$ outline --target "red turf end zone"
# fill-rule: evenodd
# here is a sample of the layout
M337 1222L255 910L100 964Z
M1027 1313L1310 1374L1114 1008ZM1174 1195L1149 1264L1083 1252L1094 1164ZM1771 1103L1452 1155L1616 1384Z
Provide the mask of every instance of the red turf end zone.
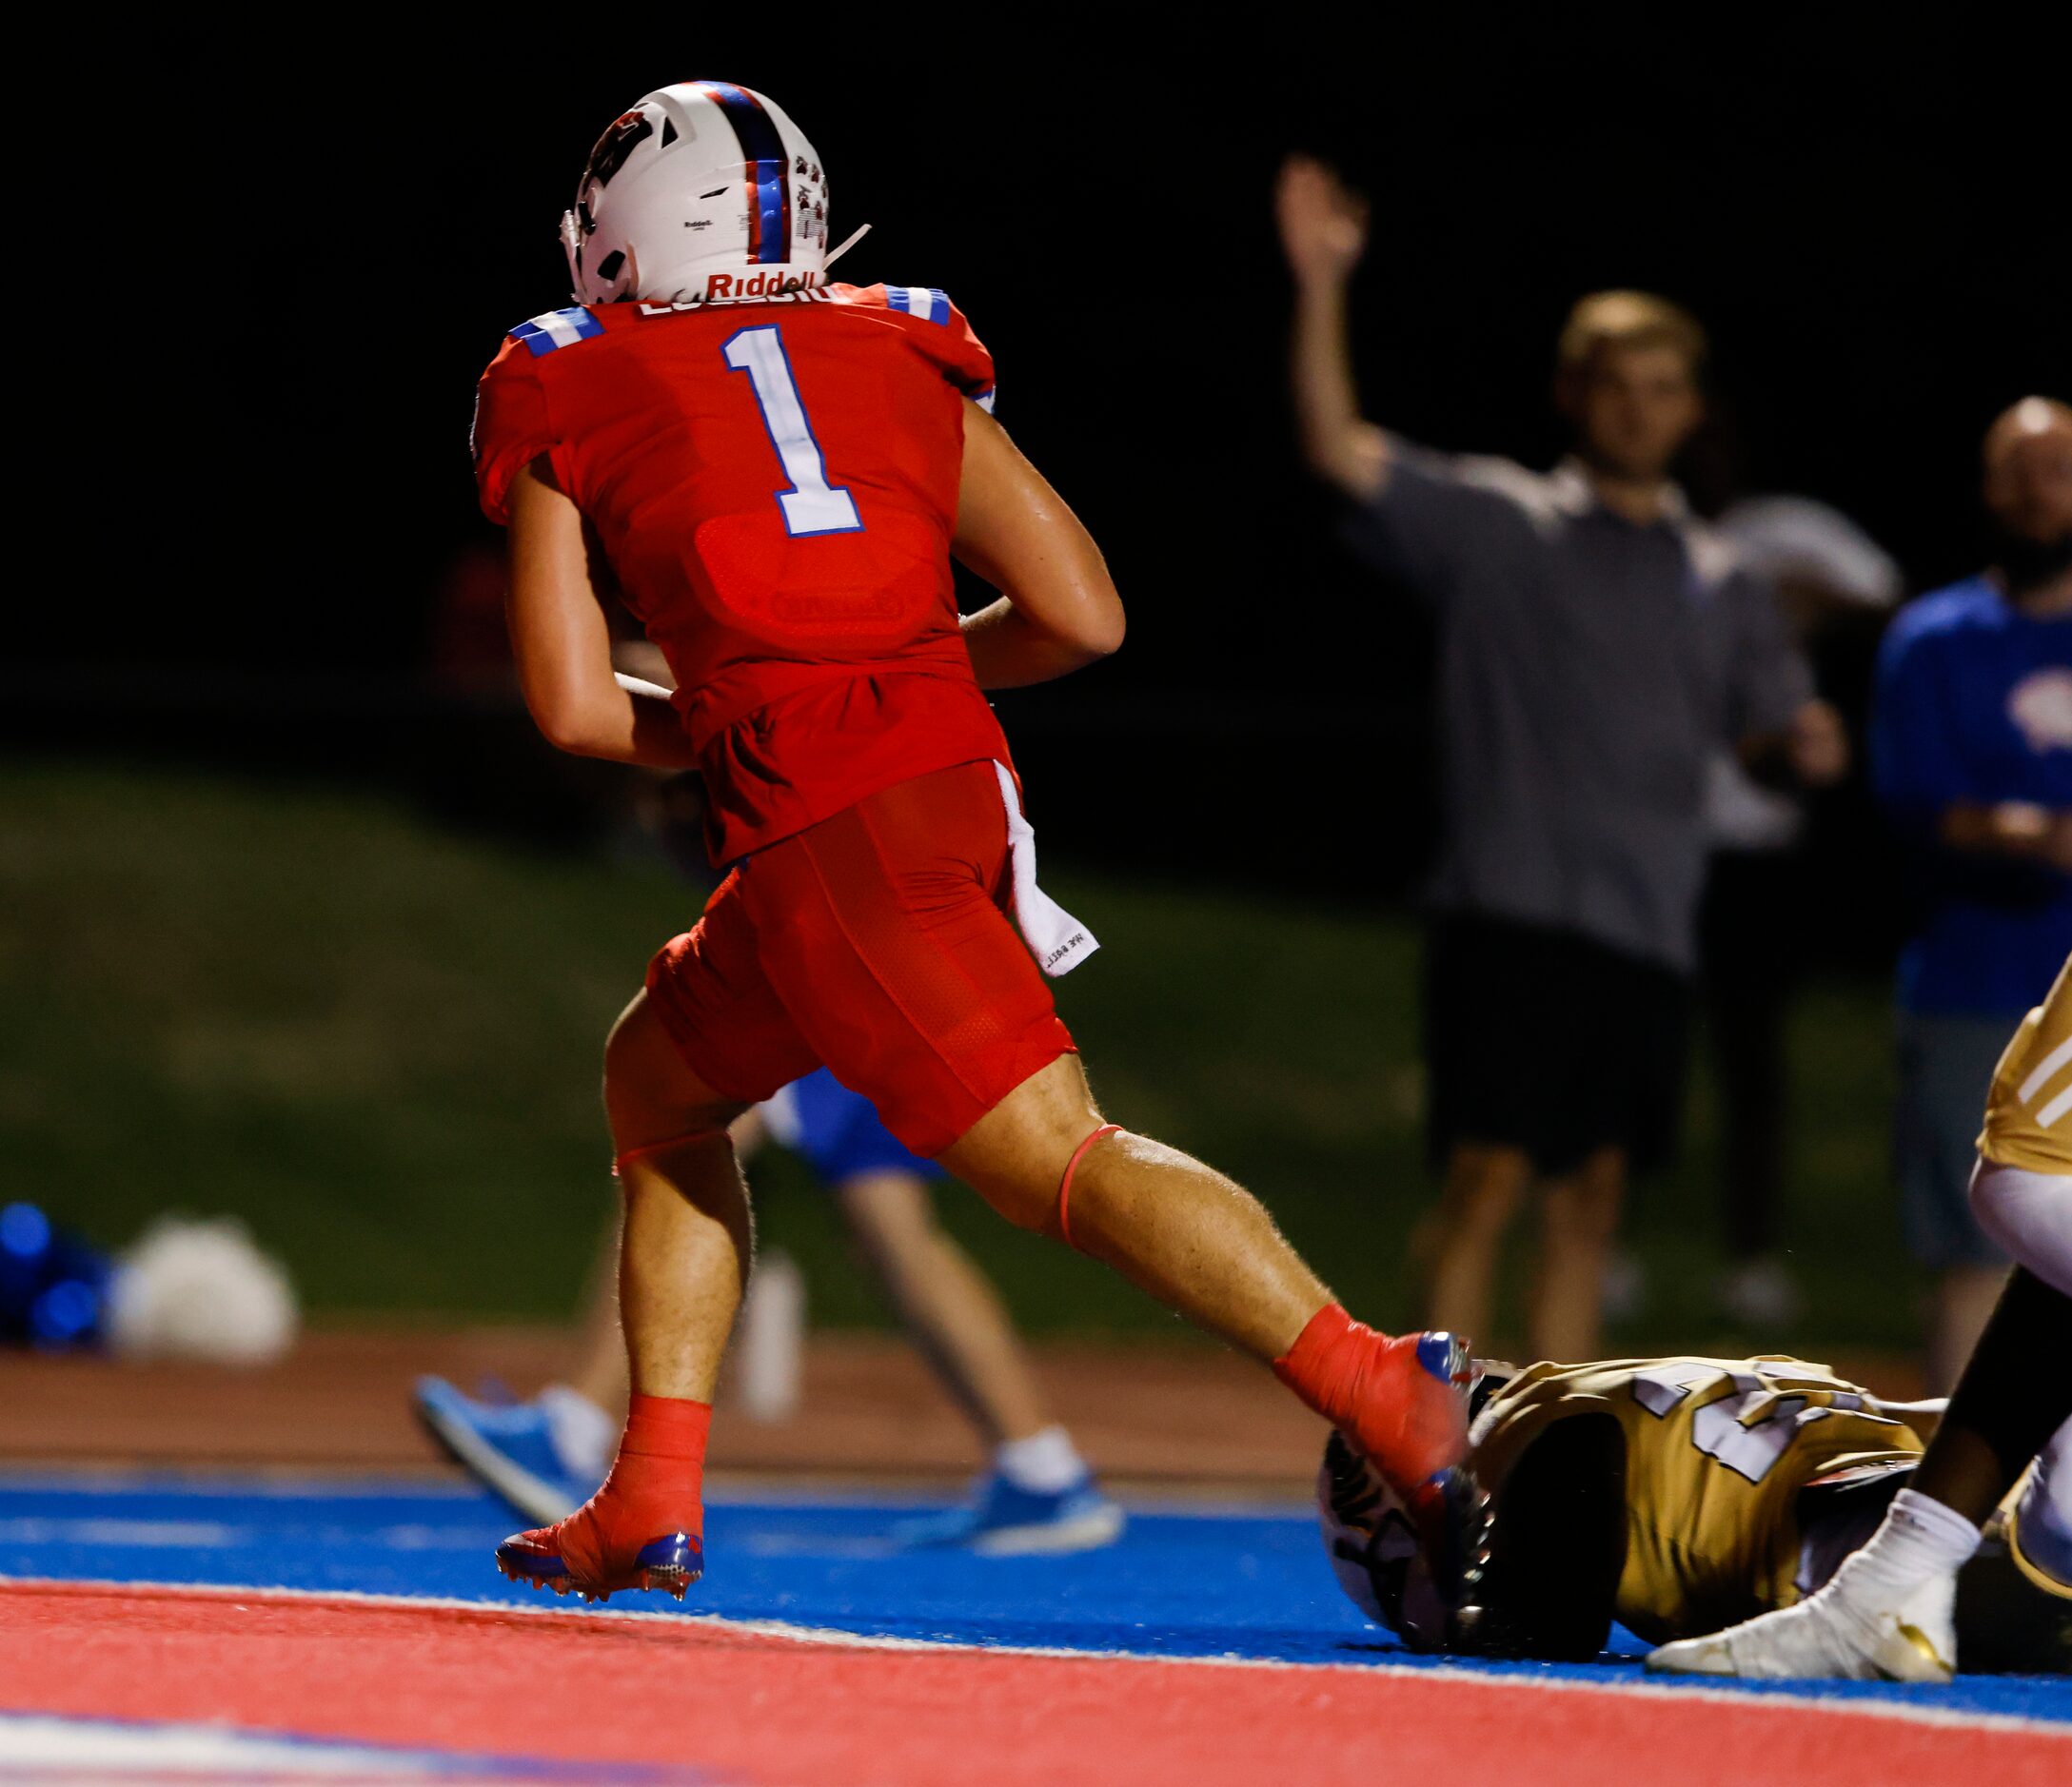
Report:
M2072 1779L2072 1736L1720 1696L1522 1686L1402 1671L1314 1666L1230 1667L1200 1663L820 1644L691 1620L632 1620L297 1597L70 1584L0 1584L0 1710L135 1719L226 1722L252 1730L462 1752L686 1765L720 1781L867 1787L1046 1787L1063 1781L1378 1787L1396 1781L1592 1787L1627 1779L1742 1787L1786 1782L1851 1787L1972 1778L2003 1787Z

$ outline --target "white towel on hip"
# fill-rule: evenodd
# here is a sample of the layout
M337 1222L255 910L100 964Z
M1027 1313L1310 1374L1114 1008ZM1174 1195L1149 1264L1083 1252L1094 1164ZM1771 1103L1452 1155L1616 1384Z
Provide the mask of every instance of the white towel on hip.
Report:
M1058 977L1070 972L1100 947L1090 931L1040 890L1037 884L1035 833L1020 811L1017 790L1010 770L996 760L995 765L1009 829L1014 916L1027 944L1046 976Z

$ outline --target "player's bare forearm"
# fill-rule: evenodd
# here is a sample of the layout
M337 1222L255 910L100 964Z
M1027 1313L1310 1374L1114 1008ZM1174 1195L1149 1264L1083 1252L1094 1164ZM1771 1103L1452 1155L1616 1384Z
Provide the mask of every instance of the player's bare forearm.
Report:
M604 715L593 741L601 747L582 754L657 770L675 771L699 768L699 761L681 719L665 690L622 675L616 677L630 711L624 715L615 710Z
M1387 481L1390 461L1386 434L1360 415L1349 337L1348 276L1311 272L1298 276L1292 340L1291 371L1297 427L1305 458L1316 473L1354 499L1369 500L1379 494Z
M980 687L988 690L1024 686L1058 678L1097 660L1104 654L1051 635L1019 611L1010 599L1003 597L984 609L961 618L962 633Z
M522 690L532 718L551 744L572 754L661 769L695 768L689 738L664 690L614 673L609 629L591 579L588 549L579 511L537 461L513 482L509 507L507 618Z
M1386 436L1360 415L1349 337L1348 301L1351 280L1368 242L1367 200L1327 165L1310 156L1294 155L1283 165L1275 198L1278 225L1296 291L1291 351L1292 387L1303 451L1312 469L1349 495L1365 501L1378 494L1388 479L1389 456Z
M579 707L563 707L556 712L551 726L536 709L534 717L550 743L570 754L661 771L681 771L701 767L688 735L665 690L622 677L618 687Z
M967 402L964 456L954 550L958 560L1002 592L1001 599L962 620L963 635L982 688L1019 687L1068 674L1119 648L1126 631L1122 604L1099 550L1076 517L988 414Z

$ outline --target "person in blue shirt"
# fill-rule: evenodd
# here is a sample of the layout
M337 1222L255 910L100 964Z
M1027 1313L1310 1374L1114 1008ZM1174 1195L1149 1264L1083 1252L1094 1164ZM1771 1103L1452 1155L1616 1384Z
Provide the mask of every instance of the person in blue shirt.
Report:
M2042 996L2072 951L2072 407L2032 396L2000 416L1984 440L1984 496L1993 524L1993 564L1987 571L1910 603L1891 626L1880 652L1870 753L1878 796L1908 850L1917 917L1898 971L1901 1088L1897 1118L1897 1167L1910 1247L1939 1277L1926 1349L1932 1387L1948 1388L1983 1327L2004 1278L2006 1261L1972 1219L1966 1198L1980 1109L2008 1031Z

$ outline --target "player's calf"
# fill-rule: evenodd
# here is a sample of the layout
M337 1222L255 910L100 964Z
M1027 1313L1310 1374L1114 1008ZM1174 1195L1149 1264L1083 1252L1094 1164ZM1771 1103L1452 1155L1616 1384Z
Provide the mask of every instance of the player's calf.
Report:
M1267 1364L1311 1406L1347 1433L1409 1500L1434 1496L1436 1480L1465 1455L1469 1378L1467 1347L1447 1334L1391 1338L1352 1321L1278 1231L1265 1208L1247 1190L1188 1155L1104 1122L1092 1103L1076 1057L1064 1056L1024 1083L943 1154L942 1163L1026 1227L1039 1227L1111 1266L1166 1306Z
M613 1467L596 1495L564 1521L515 1535L497 1549L497 1564L512 1579L597 1600L627 1588L661 1588L679 1595L702 1573L701 1478L714 1384L749 1266L752 1239L745 1191L724 1126L739 1107L701 1080L680 1057L645 992L631 1003L607 1043L605 1088L624 1203L618 1291L633 1391L625 1428Z

